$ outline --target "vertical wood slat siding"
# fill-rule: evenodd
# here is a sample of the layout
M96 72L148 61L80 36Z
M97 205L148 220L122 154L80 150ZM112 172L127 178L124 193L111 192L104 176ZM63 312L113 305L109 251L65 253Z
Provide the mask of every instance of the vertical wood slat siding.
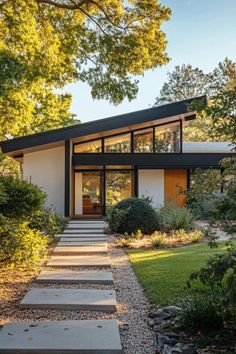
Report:
M187 170L185 169L166 169L165 172L165 181L164 185L165 195L165 203L169 202L173 203L177 206L180 207L184 207L186 203L186 196L182 194L178 194L180 189L187 190Z

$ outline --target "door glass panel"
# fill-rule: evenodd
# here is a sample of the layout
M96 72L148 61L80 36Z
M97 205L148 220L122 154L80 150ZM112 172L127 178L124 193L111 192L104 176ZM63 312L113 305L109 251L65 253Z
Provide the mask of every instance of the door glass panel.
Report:
M102 151L102 145L101 140L96 140L88 142L85 143L81 143L74 145L74 153L101 153Z
M131 171L127 171L122 172L116 171L109 171L111 172L106 172L106 211L108 211L110 207L114 206L116 204L122 200L131 197L133 193L133 175Z
M105 138L104 142L105 146L104 147L105 153L130 153L131 151L131 137L130 133L128 134L124 134L111 137L107 138Z
M165 153L180 152L180 123L176 123L171 125L166 126L158 127L155 128L155 152L160 153Z
M146 129L134 132L134 152L137 153L152 153L153 151L153 129L151 128L147 129Z
M101 191L101 173L99 172L83 172L82 175L82 197L83 211L83 215L101 215L102 213L102 202L101 200L102 196Z

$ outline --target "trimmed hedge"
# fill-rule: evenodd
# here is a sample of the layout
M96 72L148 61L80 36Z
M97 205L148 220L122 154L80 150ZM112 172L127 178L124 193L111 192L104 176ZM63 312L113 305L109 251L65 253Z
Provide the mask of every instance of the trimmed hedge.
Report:
M130 234L135 233L139 230L143 233L148 234L154 232L158 228L157 213L148 200L139 198L128 198L120 202L112 208L108 216L108 223L111 231L119 233L126 233Z

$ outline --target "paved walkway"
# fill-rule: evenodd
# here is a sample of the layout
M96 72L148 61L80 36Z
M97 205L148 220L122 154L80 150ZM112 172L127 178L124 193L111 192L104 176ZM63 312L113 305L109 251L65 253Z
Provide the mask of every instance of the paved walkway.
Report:
M111 290L87 289L79 289L67 288L66 284L72 283L77 284L113 284L113 278L110 269L110 258L107 253L107 244L103 221L70 221L67 227L62 234L57 235L60 240L55 248L52 256L47 264L50 268L45 268L36 281L47 284L44 288L32 288L25 296L19 305L23 308L79 310L107 312L113 312L117 310L116 297L115 291ZM74 321L47 321L10 323L4 326L0 333L0 353L61 353L118 354L122 353L118 324L115 320L76 320ZM92 267L94 270L84 270L77 267ZM55 287L48 286L47 283L55 284ZM108 269L101 272L100 267ZM56 287L64 283L63 287ZM76 266L76 270L71 269Z

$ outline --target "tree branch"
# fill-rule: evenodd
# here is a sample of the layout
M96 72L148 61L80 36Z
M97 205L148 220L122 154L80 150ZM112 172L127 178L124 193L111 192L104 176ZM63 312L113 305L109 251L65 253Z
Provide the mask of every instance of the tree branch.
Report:
M99 25L97 21L96 21L83 9L81 7L86 4L92 4L96 6L103 14L108 21L109 22L115 27L121 30L125 30L130 26L128 25L124 27L118 25L113 21L105 10L100 4L93 0L83 0L78 3L75 3L77 2L71 0L71 4L59 3L54 0L36 0L38 4L42 3L69 10L78 10L80 11L93 21L103 32L105 32L103 28Z

